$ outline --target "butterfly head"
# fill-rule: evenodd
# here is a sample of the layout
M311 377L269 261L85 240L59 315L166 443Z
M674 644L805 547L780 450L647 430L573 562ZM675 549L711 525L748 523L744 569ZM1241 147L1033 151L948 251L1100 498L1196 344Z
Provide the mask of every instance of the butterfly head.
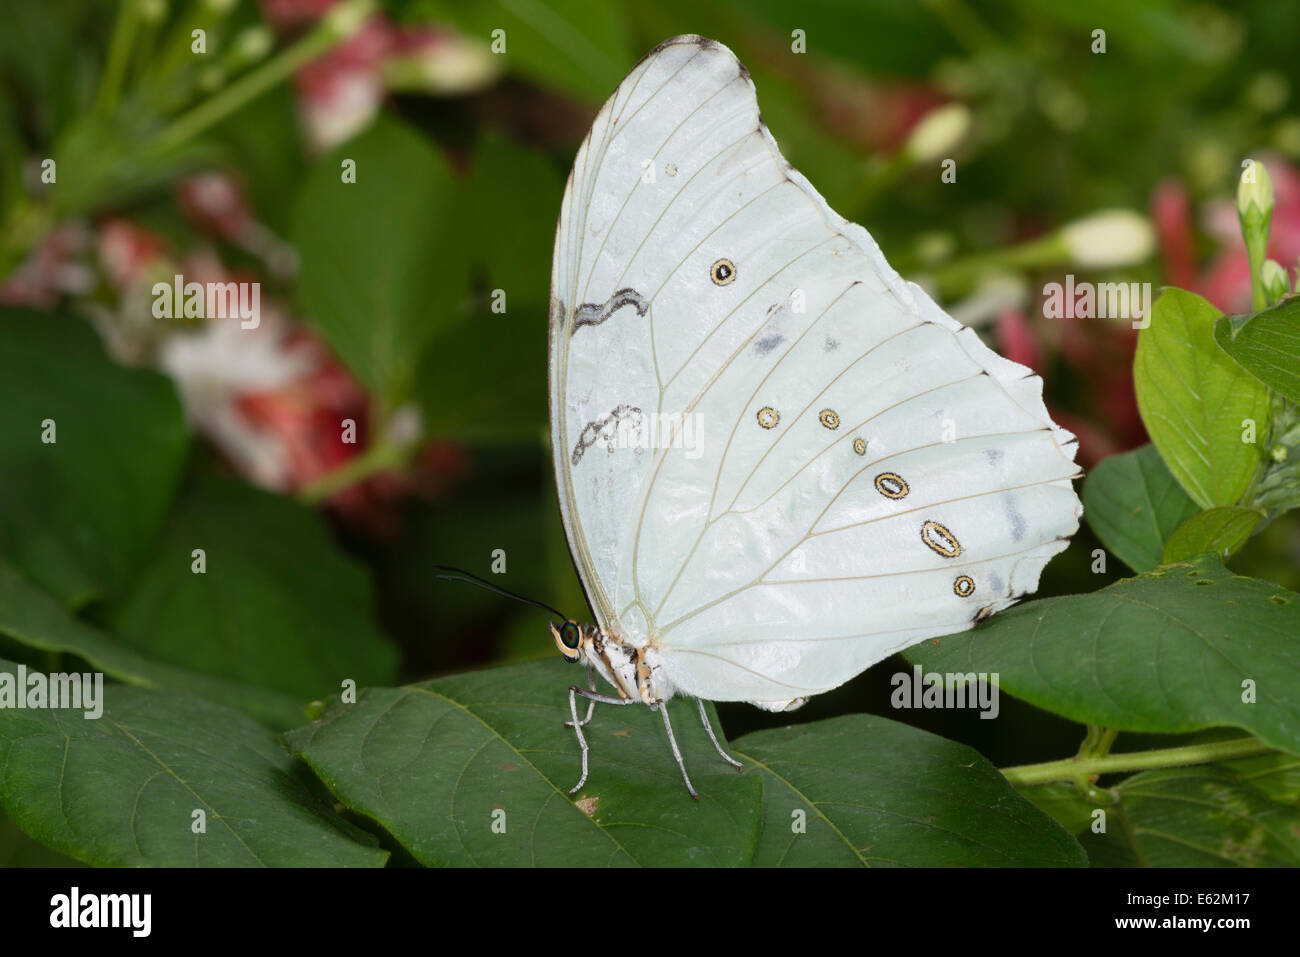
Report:
M575 621L570 619L557 626L554 622L549 626L557 647L566 660L573 664L581 659L586 639L583 628Z

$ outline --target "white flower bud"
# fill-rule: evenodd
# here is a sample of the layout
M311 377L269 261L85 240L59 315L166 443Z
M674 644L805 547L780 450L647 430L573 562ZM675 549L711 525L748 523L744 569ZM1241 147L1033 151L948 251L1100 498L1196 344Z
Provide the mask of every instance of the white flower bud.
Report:
M971 113L968 107L961 103L951 103L932 110L914 127L906 142L905 151L917 164L932 162L946 157L968 133L971 123Z
M320 22L334 35L340 37L347 37L354 33L370 16L374 8L373 0L343 0L329 9Z
M1280 264L1272 259L1267 259L1260 270L1260 280L1265 292L1270 299L1277 300L1284 298L1289 294L1289 284L1286 272Z
M274 36L270 29L264 26L254 26L246 29L238 34L234 42L234 47L237 57L243 62L252 63L260 60L268 54L274 45Z
M1096 268L1115 267L1134 264L1143 261L1152 253L1155 243L1154 232L1147 218L1132 211L1115 209L1102 211L1071 223L1062 228L1059 235L1065 246L1072 261L1081 266Z
M1244 168L1239 183L1237 195L1237 208L1240 216L1246 216L1251 204L1256 205L1261 213L1268 216L1274 207L1274 195L1272 183L1266 167L1263 163L1251 159Z

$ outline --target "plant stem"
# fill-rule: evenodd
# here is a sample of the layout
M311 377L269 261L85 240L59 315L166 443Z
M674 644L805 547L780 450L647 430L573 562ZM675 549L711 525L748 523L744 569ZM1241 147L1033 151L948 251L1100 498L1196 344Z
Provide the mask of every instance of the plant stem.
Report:
M176 119L155 136L153 145L160 150L166 150L188 141L233 113L250 101L279 83L299 68L357 32L366 21L366 16L373 5L372 0L352 0L344 4L354 16L327 16L304 37L292 46Z
M304 486L298 493L299 502L309 505L316 505L330 498L339 492L366 479L375 474L404 466L413 450L413 446L406 446L380 441L355 457Z
M115 23L108 54L97 95L96 106L99 117L109 117L116 108L118 98L127 69L139 19L138 0L122 0Z
M1268 753L1279 750L1251 736L1238 739L1154 750L1090 756L1076 756L1061 760L1037 764L1016 766L1002 769L1002 774L1014 785L1019 787L1058 781L1073 781L1081 776L1154 769L1204 763Z

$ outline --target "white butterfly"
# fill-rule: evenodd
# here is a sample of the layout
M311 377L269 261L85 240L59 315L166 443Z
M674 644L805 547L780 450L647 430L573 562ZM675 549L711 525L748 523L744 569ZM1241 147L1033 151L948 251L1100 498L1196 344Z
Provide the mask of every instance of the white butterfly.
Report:
M834 213L811 184L786 162L761 118L750 75L725 46L697 36L677 36L658 46L632 70L600 112L576 157L559 218L554 252L549 337L551 431L560 505L570 548L598 625L553 624L555 643L568 660L589 662L589 687L570 689L570 713L582 751L582 785L587 777L587 745L582 732L596 702L648 705L659 710L688 789L695 796L662 703L675 694L694 696L713 742L702 700L743 700L773 711L790 710L921 639L962 631L1036 589L1041 569L1077 529L1082 507L1072 488L1076 439L1051 421L1041 397L1043 383L1028 369L998 356L888 265L868 232ZM595 693L594 671L615 688L613 696ZM577 695L589 699L586 718L578 720Z

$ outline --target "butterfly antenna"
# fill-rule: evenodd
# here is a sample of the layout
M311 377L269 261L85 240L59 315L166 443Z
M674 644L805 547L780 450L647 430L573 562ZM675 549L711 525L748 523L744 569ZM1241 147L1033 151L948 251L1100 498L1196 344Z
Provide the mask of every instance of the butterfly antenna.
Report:
M442 580L457 581L473 584L514 600L550 611L556 615L563 621L568 621L569 617L557 609L543 602L523 596L507 590L465 570L446 565L434 565L437 570L451 574L439 574L435 577Z

